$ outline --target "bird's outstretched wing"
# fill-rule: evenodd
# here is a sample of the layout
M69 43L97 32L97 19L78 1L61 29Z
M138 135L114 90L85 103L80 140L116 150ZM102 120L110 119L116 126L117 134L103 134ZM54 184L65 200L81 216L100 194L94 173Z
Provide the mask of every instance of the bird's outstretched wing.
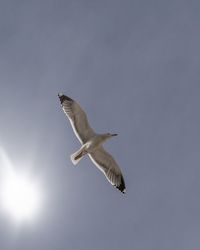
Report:
M123 176L120 169L118 165L112 156L101 146L100 148L89 154L90 158L95 165L103 172L110 183L122 192L125 193L125 184Z
M82 144L83 144L88 141L91 137L95 135L94 131L93 130L90 126L88 122L87 116L83 109L81 108L79 104L72 99L62 94L58 94L61 104L63 110L69 119L74 132L77 137Z

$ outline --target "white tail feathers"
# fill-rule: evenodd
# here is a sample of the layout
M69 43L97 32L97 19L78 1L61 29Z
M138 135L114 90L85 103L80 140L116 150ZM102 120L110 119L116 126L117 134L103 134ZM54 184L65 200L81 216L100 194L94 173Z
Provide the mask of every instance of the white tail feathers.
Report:
M82 148L80 149L71 155L71 160L74 165L77 165L78 163L82 158L85 154L84 153L82 150Z

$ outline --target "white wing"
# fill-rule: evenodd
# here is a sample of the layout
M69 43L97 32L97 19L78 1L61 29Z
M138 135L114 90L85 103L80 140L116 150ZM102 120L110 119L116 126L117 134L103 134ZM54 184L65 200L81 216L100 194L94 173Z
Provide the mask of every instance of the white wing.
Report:
M125 184L124 179L122 175L121 171L118 165L114 159L109 153L105 151L105 149L101 146L100 148L89 154L90 158L97 167L103 172L110 183L117 188L122 192L125 193Z
M93 130L90 126L88 122L87 116L83 109L81 108L79 104L72 99L62 94L58 94L61 104L63 110L69 119L74 132L77 137L82 144L83 144L88 141L91 137L95 135L94 131Z

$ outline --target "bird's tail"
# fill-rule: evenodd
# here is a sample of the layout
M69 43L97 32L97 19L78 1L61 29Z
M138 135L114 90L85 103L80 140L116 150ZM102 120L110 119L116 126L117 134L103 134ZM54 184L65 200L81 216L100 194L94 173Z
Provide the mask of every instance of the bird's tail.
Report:
M80 149L71 155L71 160L74 165L77 165L78 163L82 158L85 154L82 148Z

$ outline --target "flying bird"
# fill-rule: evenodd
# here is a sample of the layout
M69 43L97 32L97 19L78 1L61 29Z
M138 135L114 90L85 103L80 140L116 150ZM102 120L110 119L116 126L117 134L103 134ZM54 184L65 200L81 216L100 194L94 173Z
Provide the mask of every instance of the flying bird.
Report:
M58 94L61 104L63 110L70 122L74 132L77 137L82 145L80 149L71 155L71 162L75 165L81 160L84 155L88 155L92 161L97 167L97 168L103 172L109 182L123 193L125 193L125 184L123 176L121 171L118 165L113 157L103 148L102 144L109 139L118 135L109 133L101 134L95 133L89 124L86 114L79 104L68 96L62 94Z

